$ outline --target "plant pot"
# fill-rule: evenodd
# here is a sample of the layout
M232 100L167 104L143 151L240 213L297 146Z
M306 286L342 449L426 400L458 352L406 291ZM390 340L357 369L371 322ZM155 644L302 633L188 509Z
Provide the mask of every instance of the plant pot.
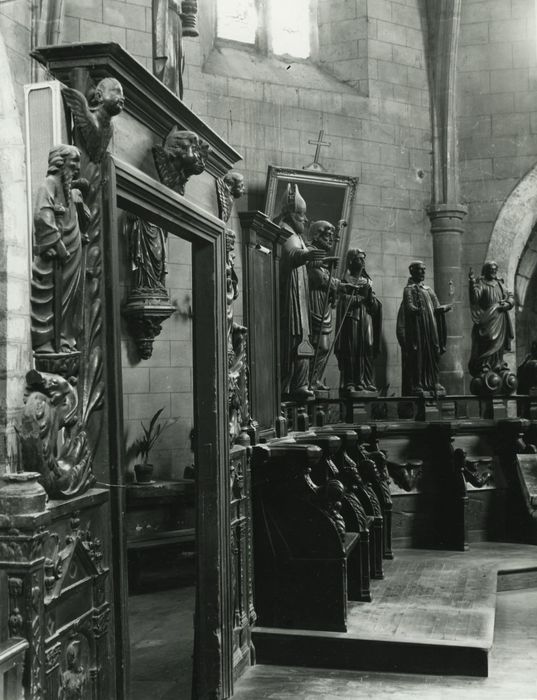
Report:
M149 483L152 481L153 471L153 465L148 463L141 464L134 464L134 470L135 474L137 483Z

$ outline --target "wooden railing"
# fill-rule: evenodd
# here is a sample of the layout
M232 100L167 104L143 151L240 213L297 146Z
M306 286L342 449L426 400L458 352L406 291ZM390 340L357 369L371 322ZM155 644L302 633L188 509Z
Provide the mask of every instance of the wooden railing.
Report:
M25 654L29 646L28 642L24 639L20 638L12 638L0 643L0 700L23 700L24 694L22 680L23 669Z

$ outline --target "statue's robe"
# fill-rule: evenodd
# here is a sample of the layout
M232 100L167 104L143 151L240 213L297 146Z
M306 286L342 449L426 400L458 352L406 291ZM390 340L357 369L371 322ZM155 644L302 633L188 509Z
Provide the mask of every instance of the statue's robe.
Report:
M82 205L76 206L72 201L66 202L59 175L48 175L37 193L34 212L34 258L32 268L31 299L31 332L33 349L38 350L49 342L53 346L60 341L56 350L71 351L76 350L76 324L80 322L80 297L79 292L81 277L82 255L82 237L79 222L79 214L89 221L89 211ZM42 258L43 253L60 247L64 257L59 256L52 260ZM56 308L61 309L61 319L56 321L61 337L55 339L55 320Z
M280 264L280 288L281 362L282 394L291 394L308 386L309 362L314 353L310 341L309 285L306 265L307 259L307 247L302 237L295 232L288 224L282 223L281 228L290 234L283 246Z
M149 290L165 291L164 283L166 274L166 239L164 231L160 227L136 217L130 232L130 247L132 267L134 272L134 283L137 288L143 288Z
M397 336L402 352L402 395L414 395L422 392L435 393L439 388L439 360L446 348L447 333L445 319L445 309L440 305L434 290L422 283L415 283L410 277L403 293L403 299L399 309L397 320Z
M362 291L353 295L345 294L340 295L337 311L337 328L342 327L335 346L335 351L341 375L341 384L343 388L367 389L375 390L375 384L373 362L379 351L382 325L382 304L374 294L369 276L362 276L356 277L348 274L342 279L342 283L349 283L360 287Z
M329 348L329 337L333 331L333 308L340 282L337 278L330 276L330 271L322 262L316 261L307 262L312 342L317 349L315 367L311 366L311 381L322 380L321 374L325 364Z
M494 370L500 369L503 362L503 353L511 350L511 341L514 336L511 318L508 311L499 311L499 302L507 302L511 308L514 304L514 296L506 290L501 281L497 279L487 280L481 277L470 291L470 301L473 324L472 333L472 347L469 365L470 372L473 376L478 375L485 365Z

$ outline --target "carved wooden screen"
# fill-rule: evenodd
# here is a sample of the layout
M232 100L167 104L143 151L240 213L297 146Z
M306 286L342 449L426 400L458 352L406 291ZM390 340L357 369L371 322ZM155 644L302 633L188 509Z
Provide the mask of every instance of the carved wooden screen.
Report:
M216 697L218 687L226 698L232 693L232 612L230 596L229 487L229 449L227 431L227 372L224 279L224 223L130 165L108 156L105 175L104 274L107 314L109 416L111 481L119 486L111 495L114 538L114 559L118 564L114 595L117 610L126 599L126 568L123 527L124 491L123 445L116 426L122 425L119 290L116 283L118 276L118 207L164 228L170 235L176 235L192 243L194 376L194 415L198 439L196 459L197 487L197 609L195 635L195 682L197 697ZM116 651L119 661L128 658L128 633L125 613L116 627ZM128 698L124 667L119 669L123 678L122 698Z

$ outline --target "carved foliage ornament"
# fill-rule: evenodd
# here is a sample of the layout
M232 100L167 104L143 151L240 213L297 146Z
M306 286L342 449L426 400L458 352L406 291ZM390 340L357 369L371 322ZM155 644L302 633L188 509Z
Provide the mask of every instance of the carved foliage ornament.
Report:
M203 141L192 131L181 130L175 125L166 138L162 146L154 146L153 151L155 163L160 179L164 184L180 194L184 194L186 182L193 175L198 175L204 172L209 152L209 145Z

